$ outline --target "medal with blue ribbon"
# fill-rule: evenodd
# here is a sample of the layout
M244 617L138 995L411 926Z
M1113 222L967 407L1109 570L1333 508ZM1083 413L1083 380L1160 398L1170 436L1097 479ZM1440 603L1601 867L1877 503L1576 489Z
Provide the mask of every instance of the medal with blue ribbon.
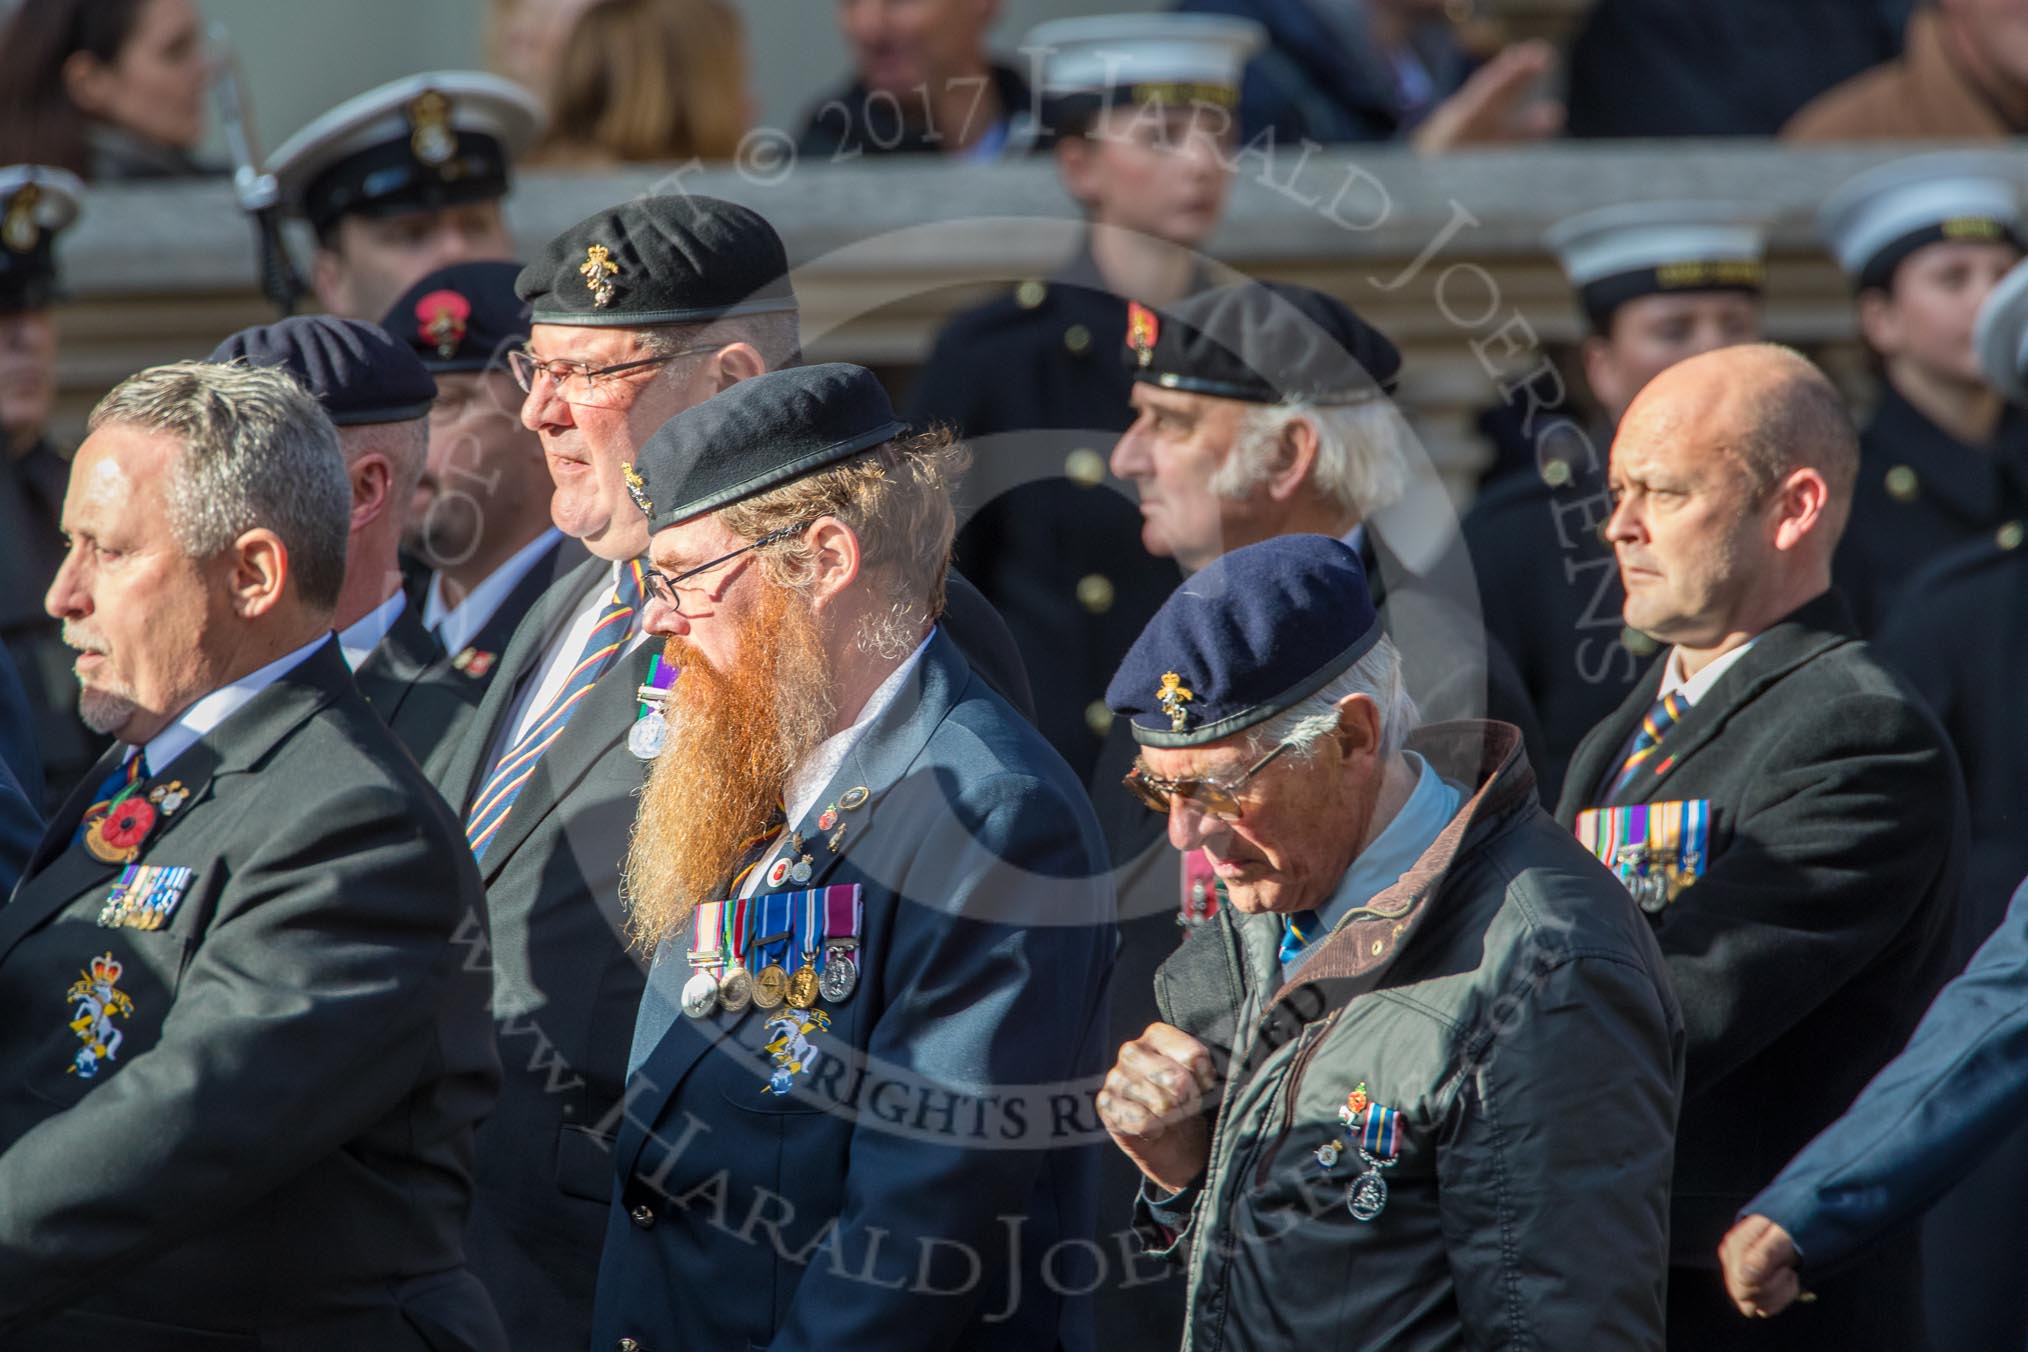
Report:
M763 1010L772 1010L780 1006L787 995L790 980L783 964L788 954L792 934L793 894L775 893L757 897L757 932L752 946L756 960L762 964L753 978L753 1004Z
M817 961L823 938L822 891L815 889L795 894L794 909L795 947L801 962L790 979L787 1000L792 1007L806 1010L815 1007L820 994Z
M1376 1102L1368 1105L1359 1137L1359 1156L1366 1169L1347 1186L1346 1200L1349 1211L1356 1220L1369 1223L1382 1214L1388 1199L1388 1189L1381 1171L1394 1166L1398 1159L1400 1136L1400 1112Z

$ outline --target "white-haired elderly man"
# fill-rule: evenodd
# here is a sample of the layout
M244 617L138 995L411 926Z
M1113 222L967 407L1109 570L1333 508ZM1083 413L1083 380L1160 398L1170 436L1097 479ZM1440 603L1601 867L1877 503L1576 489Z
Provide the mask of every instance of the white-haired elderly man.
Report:
M453 936L482 893L457 822L355 687L330 626L344 577L350 496L335 431L315 400L283 372L188 362L140 372L101 401L74 461L61 517L70 548L45 602L75 649L83 718L115 744L54 816L0 924L0 1347L57 1348L115 1341L147 1348L502 1349L506 1342L486 1293L463 1268L474 1127L490 1108L499 1082L483 973Z
M1195 1349L1536 1347L1641 1349L1662 1347L1669 1179L1683 1065L1683 1027L1656 944L1629 898L1542 810L1514 728L1481 722L1417 725L1394 645L1381 633L1355 553L1328 537L1292 534L1233 551L1184 583L1136 642L1107 696L1141 748L1127 786L1165 817L1173 844L1208 854L1226 904L1156 975L1162 1019L1122 1048L1096 1099L1102 1123L1140 1170L1143 1235L1188 1268L1188 1345Z

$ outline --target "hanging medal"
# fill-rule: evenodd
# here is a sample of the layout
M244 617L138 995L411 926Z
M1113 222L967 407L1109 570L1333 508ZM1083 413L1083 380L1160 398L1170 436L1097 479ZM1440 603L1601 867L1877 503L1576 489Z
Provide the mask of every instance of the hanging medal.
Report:
M780 1006L788 993L790 979L781 961L787 956L792 931L791 921L793 894L775 893L758 898L758 934L754 942L754 953L762 964L754 977L752 998L755 1006L763 1010L773 1010Z
M748 899L743 898L725 903L722 946L725 957L724 972L720 979L718 995L720 1006L726 1012L736 1014L743 1012L752 1002L753 980L746 967L749 916L750 908Z
M862 891L859 884L822 888L824 912L824 943L819 970L819 987L823 999L835 1006L852 996L859 978L857 953L862 919Z
M689 959L693 972L683 988L681 999L685 1014L693 1018L707 1018L718 1009L719 977L722 955L722 913L725 902L713 901L699 904L693 916L693 935Z
M787 1000L793 1008L808 1010L815 1006L820 994L820 983L816 965L823 934L821 902L823 895L822 891L812 890L796 894L792 897L796 932L796 945L801 961L790 979Z
M669 688L677 676L677 669L658 655L652 657L647 682L636 689L640 704L636 721L629 731L627 742L631 753L641 760L651 760L658 756L666 742L668 728L664 707L667 701Z
M1381 1171L1394 1166L1399 1158L1400 1112L1375 1102L1368 1108L1359 1139L1359 1156L1366 1169L1347 1186L1346 1201L1350 1212L1357 1221L1371 1222L1381 1214L1388 1200L1388 1188Z

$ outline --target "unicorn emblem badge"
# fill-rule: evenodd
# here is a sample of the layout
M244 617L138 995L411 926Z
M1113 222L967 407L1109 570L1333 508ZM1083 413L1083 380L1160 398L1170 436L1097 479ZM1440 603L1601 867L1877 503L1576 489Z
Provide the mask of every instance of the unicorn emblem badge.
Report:
M133 1001L116 986L123 973L123 965L108 952L92 959L90 965L69 988L66 998L74 1003L76 1013L68 1025L85 1045L76 1053L68 1072L87 1079L95 1077L103 1063L115 1060L124 1035L113 1025L114 1016L131 1017L134 1012Z
M578 268L592 294L594 308L606 308L614 298L615 290L610 278L619 274L620 267L610 259L610 250L604 245L595 244L587 246L586 259Z
M823 1010L788 1009L768 1020L763 1030L772 1036L763 1048L775 1061L776 1067L762 1091L785 1096L794 1085L796 1076L807 1073L822 1054L809 1041L809 1034L829 1030L829 1015Z
M1156 697L1157 704L1171 718L1171 732L1185 732L1188 713L1184 706L1195 698L1193 692L1182 685L1180 675L1170 671L1164 675Z

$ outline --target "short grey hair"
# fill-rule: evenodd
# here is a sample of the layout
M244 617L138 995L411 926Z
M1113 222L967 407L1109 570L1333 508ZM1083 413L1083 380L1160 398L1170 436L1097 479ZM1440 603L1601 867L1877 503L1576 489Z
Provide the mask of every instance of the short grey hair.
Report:
M429 426L427 417L393 422L349 425L338 429L338 440L348 469L364 454L378 453L388 461L390 468L390 496L394 509L405 519L409 513L412 499L426 466L429 443Z
M1410 448L1414 435L1392 400L1380 399L1358 404L1325 406L1295 401L1257 406L1246 412L1229 455L1209 482L1212 493L1232 501L1249 497L1270 475L1281 435L1295 420L1307 421L1314 430L1319 445L1311 479L1315 488L1364 521L1404 497L1411 481Z
M87 422L90 432L115 423L165 433L183 443L169 474L164 510L174 537L188 556L201 559L217 556L249 529L268 527L283 541L299 595L308 606L327 611L335 607L344 578L350 519L350 488L335 428L318 402L282 369L182 361L144 370L120 383L98 403Z
M1255 758L1283 742L1291 743L1291 754L1306 759L1314 754L1320 741L1336 732L1341 721L1337 703L1354 694L1371 699L1380 710L1380 753L1383 758L1395 756L1419 724L1421 714L1406 689L1401 670L1401 654L1391 640L1383 634L1366 654L1314 693L1248 732Z

